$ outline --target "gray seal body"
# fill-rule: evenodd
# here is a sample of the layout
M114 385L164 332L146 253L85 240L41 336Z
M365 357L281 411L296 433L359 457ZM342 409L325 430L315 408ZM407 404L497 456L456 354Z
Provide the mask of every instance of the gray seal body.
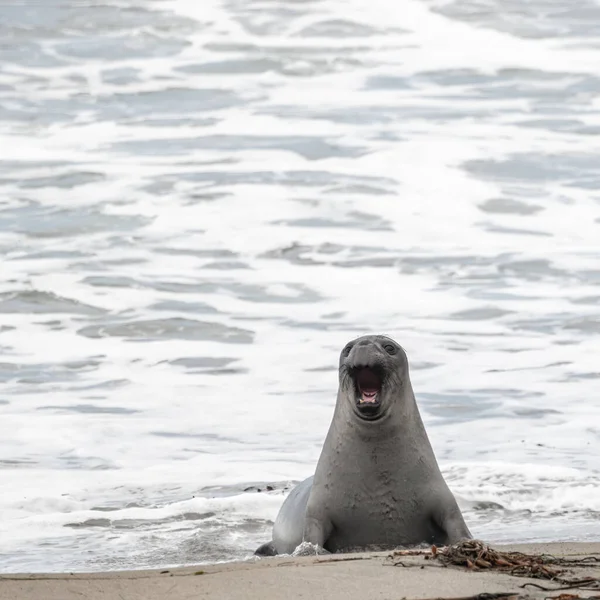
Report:
M440 471L416 404L409 376L408 360L404 351L395 341L385 336L374 335L362 337L349 343L341 352L339 364L339 389L333 417L314 475L296 486L283 503L273 527L273 539L256 550L257 555L290 554L304 541L330 552L356 551L428 544L445 545L472 537L455 500Z

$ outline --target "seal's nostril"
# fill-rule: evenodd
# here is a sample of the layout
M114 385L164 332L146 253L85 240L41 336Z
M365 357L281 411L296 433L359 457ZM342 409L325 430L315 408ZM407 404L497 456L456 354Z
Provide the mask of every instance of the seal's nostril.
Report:
M350 358L353 367L357 368L360 367L366 367L372 362L373 358L373 353L371 347L362 345L355 347L351 353L349 358Z

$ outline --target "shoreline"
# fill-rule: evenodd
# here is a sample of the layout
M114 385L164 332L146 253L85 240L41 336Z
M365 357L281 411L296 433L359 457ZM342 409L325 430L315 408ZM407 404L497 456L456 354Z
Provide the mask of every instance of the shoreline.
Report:
M424 554L397 556L402 563L394 566L389 559L390 552L368 552L364 553L327 555L301 557L283 556L255 560L161 569L76 573L24 573L0 575L0 600L125 600L142 600L207 598L261 600L303 598L326 598L330 600L410 599L463 598L484 593L500 593L539 599L558 594L534 586L556 589L561 586L548 580L532 579L494 570L469 570L463 567L446 567L437 560L424 560ZM552 555L566 559L594 555L600 557L600 542L566 542L495 545L494 550ZM600 558L588 567L569 569L579 577L591 576L600 579ZM582 592L583 597L600 595L600 583L597 590ZM571 588L568 593L578 594L577 588Z

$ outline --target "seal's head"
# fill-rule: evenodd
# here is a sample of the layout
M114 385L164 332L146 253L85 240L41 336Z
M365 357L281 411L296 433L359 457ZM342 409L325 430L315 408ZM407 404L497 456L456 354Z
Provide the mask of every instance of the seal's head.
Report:
M389 337L378 335L370 335L361 337L348 343L341 352L339 365L340 391L350 404L353 413L363 420L374 421L385 415L402 394L408 375L408 363L406 355L402 347Z

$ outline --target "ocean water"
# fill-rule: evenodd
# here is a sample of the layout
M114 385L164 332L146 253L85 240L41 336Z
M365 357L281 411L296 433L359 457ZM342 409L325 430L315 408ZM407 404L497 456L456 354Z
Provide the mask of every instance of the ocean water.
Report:
M338 352L350 338L373 332L388 333L407 349L416 398L441 467L474 535L491 542L600 539L600 5L599 1L397 0L13 0L0 6L0 571L80 571L167 566L248 558L270 535L271 524L290 486L313 472L332 414L336 393Z

